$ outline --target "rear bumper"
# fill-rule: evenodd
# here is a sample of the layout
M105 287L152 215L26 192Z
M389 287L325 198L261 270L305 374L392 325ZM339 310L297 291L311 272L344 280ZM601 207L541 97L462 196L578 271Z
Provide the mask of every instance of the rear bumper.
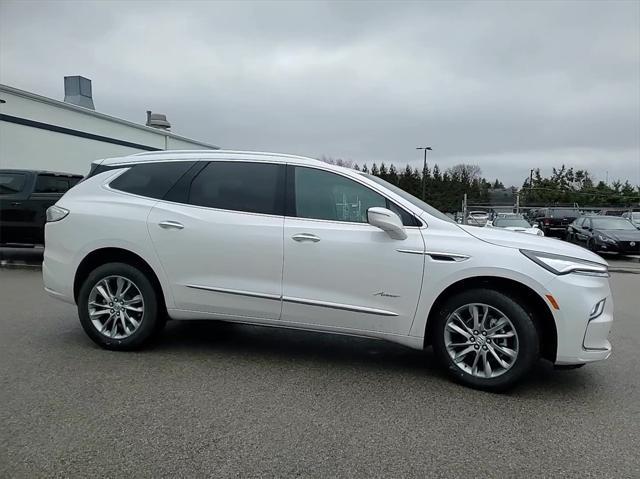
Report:
M71 263L75 253L69 249L64 240L58 240L59 234L52 237L48 236L45 246L42 268L43 282L45 291L51 296L55 298L71 304L75 304L75 300L73 292L73 288L75 273L75 265ZM60 227L54 223L46 225L46 229Z

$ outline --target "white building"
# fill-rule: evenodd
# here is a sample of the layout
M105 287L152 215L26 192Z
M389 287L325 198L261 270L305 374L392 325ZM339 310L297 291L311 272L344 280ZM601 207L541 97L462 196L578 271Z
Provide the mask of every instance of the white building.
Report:
M148 115L147 124L158 125L153 127L135 123L97 112L93 108L90 80L80 77L65 77L65 101L60 101L0 84L0 168L34 169L86 174L93 160L148 151L178 149L218 149L217 146L180 136L167 130L168 124L162 115Z

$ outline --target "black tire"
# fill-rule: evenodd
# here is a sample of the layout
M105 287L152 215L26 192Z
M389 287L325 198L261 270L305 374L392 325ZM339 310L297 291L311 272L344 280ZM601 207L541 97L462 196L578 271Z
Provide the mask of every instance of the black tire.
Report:
M124 263L107 263L96 268L91 272L83 283L79 292L77 304L80 322L87 335L97 344L105 349L122 351L140 349L162 330L166 322L166 317L154 287L147 275L135 267ZM134 283L140 292L144 302L144 310L137 329L131 335L121 339L113 338L101 333L94 325L90 319L88 306L90 293L95 285L108 276L120 276Z
M432 341L435 355L451 376L460 383L478 389L495 392L504 391L516 385L531 369L539 357L539 336L532 317L526 311L523 306L509 296L491 289L474 289L461 292L447 299L445 303L435 317L432 332ZM512 324L517 334L518 342L518 353L513 365L499 376L486 378L475 376L459 367L453 360L447 351L445 343L445 328L448 317L459 308L472 303L481 303L495 308L504 314Z
M586 248L590 251L596 253L598 252L597 246L596 248L595 245L594 240L590 239L588 241L587 239Z

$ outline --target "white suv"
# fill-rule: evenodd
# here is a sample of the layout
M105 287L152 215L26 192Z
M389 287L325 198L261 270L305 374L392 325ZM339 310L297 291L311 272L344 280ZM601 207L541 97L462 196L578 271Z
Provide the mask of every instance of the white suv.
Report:
M379 178L308 158L270 153L222 151L165 151L94 162L90 175L49 209L43 269L45 290L55 297L77 305L80 322L90 338L104 348L120 350L139 348L161 329L166 319L210 319L378 338L420 349L432 344L436 355L455 378L474 387L497 391L510 386L525 375L540 356L560 366L575 366L609 357L611 348L607 338L614 314L606 261L585 249L561 241L498 230L459 225L434 208Z

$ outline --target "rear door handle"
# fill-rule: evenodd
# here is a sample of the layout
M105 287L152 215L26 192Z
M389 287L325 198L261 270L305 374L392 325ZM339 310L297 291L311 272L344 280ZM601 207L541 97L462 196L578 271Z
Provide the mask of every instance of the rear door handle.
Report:
M19 202L11 202L10 205L13 206L19 206L23 203Z
M319 242L321 238L313 234L307 233L300 233L292 236L292 240L299 242L307 241L314 242Z
M176 229L180 230L184 228L184 225L178 222L172 221L163 221L159 223L159 226L164 229Z

